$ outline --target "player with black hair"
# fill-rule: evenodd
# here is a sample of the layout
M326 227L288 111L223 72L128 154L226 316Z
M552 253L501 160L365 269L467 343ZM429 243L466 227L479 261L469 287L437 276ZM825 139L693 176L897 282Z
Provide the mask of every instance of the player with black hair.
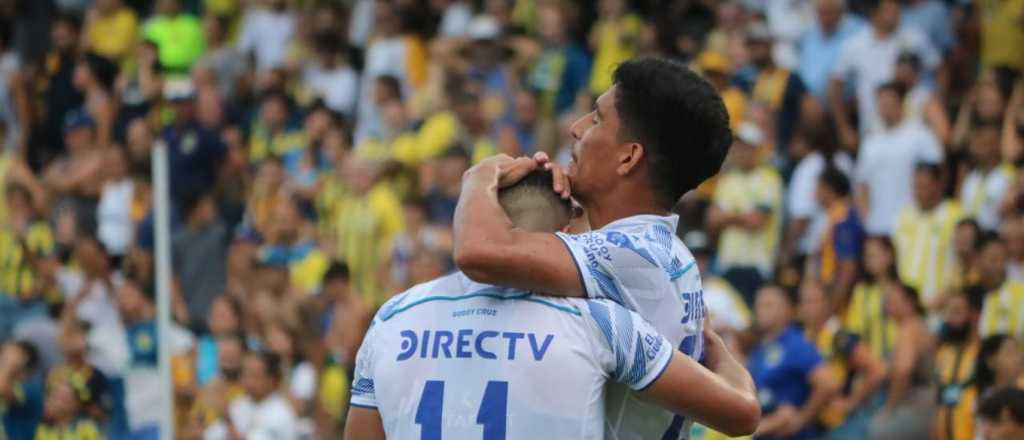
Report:
M676 235L679 217L670 212L680 197L719 171L732 142L728 115L720 97L709 83L680 63L660 58L642 58L621 63L614 73L614 85L596 100L595 109L572 124L572 160L567 170L547 164L547 155L516 159L501 155L484 161L466 173L455 218L454 257L457 266L473 281L567 296L610 299L643 316L678 349L698 360L703 355L703 300L699 276L693 257ZM571 195L583 206L593 231L581 234L533 232L516 227L499 204L498 189L512 184L542 164L555 172L554 190L566 199ZM623 386L611 388L607 434L623 438L678 438L687 432L687 419L643 404Z

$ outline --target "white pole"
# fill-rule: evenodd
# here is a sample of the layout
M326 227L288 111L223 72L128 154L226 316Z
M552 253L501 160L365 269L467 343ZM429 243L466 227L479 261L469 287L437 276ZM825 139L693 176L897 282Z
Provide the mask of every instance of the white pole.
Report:
M163 142L156 142L152 154L155 249L155 283L157 303L157 332L158 338L160 386L158 390L164 411L161 418L160 439L174 439L174 400L170 357L171 299L170 279L171 274L170 241L170 227L169 176L167 152L167 144Z

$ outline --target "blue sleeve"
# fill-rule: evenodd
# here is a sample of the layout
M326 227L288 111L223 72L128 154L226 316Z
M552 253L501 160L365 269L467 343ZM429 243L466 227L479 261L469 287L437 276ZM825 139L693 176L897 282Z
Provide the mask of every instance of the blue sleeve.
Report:
M625 295L630 294L625 289L622 277L624 271L639 267L634 264L643 263L642 251L650 259L650 254L636 246L630 238L624 234L616 231L602 231L598 230L580 234L572 234L558 233L557 235L569 250L576 264L581 284L587 298L600 299L608 299L620 304L626 305L631 303ZM657 266L652 257L648 267ZM633 256L629 255L633 249L637 250Z
M634 390L643 390L650 386L666 369L674 351L668 340L657 332L647 321L637 314L611 302L595 300L587 300L589 315L597 333L601 334L600 339L605 343L611 354L611 359L603 366L606 372L614 382L622 383Z

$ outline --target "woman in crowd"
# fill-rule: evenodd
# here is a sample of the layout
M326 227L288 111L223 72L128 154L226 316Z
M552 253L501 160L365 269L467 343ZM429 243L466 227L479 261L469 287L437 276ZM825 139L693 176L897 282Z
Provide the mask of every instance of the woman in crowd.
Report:
M1024 387L1024 360L1018 342L1012 337L1005 334L996 334L983 339L977 361L975 372L974 383L978 391L978 395L982 395L990 389L1006 386Z
M887 287L899 282L896 267L894 250L891 241L885 237L870 237L865 241L863 257L864 279L856 284L849 302L846 307L844 326L866 343L876 357L886 359L890 354L897 338L897 327L885 309L884 291Z
M885 404L872 421L868 436L873 440L925 438L929 435L934 408L935 392L931 384L933 339L924 323L924 309L914 288L899 284L890 284L885 290L885 306L893 321L898 327L899 337L893 349L889 369L889 382Z

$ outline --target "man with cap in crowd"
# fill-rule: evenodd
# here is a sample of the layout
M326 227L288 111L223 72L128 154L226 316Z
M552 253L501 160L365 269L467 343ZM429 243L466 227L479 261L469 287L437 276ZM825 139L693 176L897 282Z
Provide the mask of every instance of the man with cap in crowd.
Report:
M775 139L771 139L779 151L785 151L800 119L801 102L807 91L803 81L796 73L776 64L773 54L773 38L768 27L764 25L754 25L747 32L747 47L751 63L744 71L749 81L749 91L753 100L765 103L774 115L775 131Z
M221 163L226 154L226 147L214 127L206 127L196 119L195 88L189 79L179 79L167 81L164 87L164 98L173 105L174 121L161 132L159 142L163 142L167 149L171 181L171 193L174 201L180 201L185 194L210 187L216 182Z
M754 293L764 280L771 278L773 271L774 256L778 247L780 236L779 228L781 219L782 179L773 167L762 163L759 148L765 140L762 131L752 123L744 121L736 132L736 138L727 160L732 167L720 175L707 216L708 230L718 237L718 264L724 275L744 296L748 303L752 305Z

